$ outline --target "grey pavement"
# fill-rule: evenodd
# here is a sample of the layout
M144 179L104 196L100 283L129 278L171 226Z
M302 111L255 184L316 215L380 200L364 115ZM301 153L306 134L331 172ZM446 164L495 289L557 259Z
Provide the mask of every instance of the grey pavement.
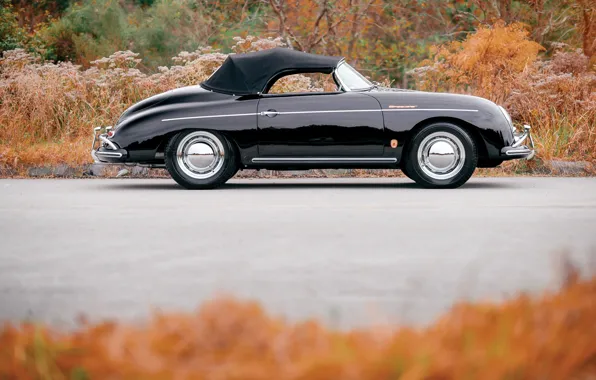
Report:
M317 316L332 326L341 328L383 322L428 323L458 300L485 299L497 301L521 291L536 292L556 288L560 281L559 255L566 249L580 266L594 270L596 246L596 178L473 178L465 187L453 190L423 190L404 179L312 179L234 180L217 191L184 191L171 180L123 179L65 180L0 180L0 320L31 319L68 327L80 312L95 320L106 317L142 321L155 307L164 310L193 310L202 302L222 293L260 301L273 313L296 320Z

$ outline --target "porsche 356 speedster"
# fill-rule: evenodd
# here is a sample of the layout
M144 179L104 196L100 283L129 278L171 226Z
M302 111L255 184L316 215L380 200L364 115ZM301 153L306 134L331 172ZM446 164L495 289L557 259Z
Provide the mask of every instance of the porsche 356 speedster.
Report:
M128 108L114 126L95 127L91 154L96 162L164 167L179 184L190 189L214 188L226 182L240 169L300 170L320 168L374 168L399 169L421 186L431 188L454 188L463 185L478 167L496 167L505 160L531 158L535 153L529 125L519 131L515 128L507 110L488 100L472 96L382 88L372 83L348 64L343 58L309 54L285 48L276 48L253 53L229 55L220 68L201 84L172 90L146 99ZM281 77L300 73L320 73L330 75L336 87L334 91L273 94L269 90Z

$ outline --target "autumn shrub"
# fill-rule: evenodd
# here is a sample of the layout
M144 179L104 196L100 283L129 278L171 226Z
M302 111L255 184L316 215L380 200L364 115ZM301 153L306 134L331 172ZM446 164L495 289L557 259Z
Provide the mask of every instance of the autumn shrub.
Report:
M529 40L529 33L521 24L505 25L501 23L491 27L482 28L462 42L456 41L437 48L434 61L424 61L422 69L413 70L415 74L422 73L427 75L419 75L418 87L425 90L459 92L472 91L474 94L502 103L509 93L518 75L522 73L527 66L535 61L539 52L544 49L538 44Z
M542 158L570 158L580 160L596 161L596 72L589 69L589 60L579 50L568 52L561 50L555 53L551 61L536 61L532 67L522 73L516 80L513 88L505 103L513 118L523 124L532 125L536 134L538 149Z
M78 157L85 140L89 139L89 131L95 125L109 125L129 105L143 97L159 92L157 86L149 86L144 83L146 79L144 74L134 68L134 55L126 53L118 53L109 58L114 65L101 67L102 61L91 69L83 71L77 66L67 63L38 63L33 56L20 49L6 52L0 63L0 97L2 105L0 115L0 161L9 166L16 167L30 163L35 164L55 164L59 162L80 163L70 157L72 152L66 151L68 144L78 145L72 157ZM30 162L32 157L25 153L30 152L32 146L36 146L35 150L44 151L48 145L54 146L62 143L64 151L56 157L46 157L47 161ZM125 63L130 66L124 68L118 66ZM89 162L88 157L82 162Z
M502 304L477 303L459 304L431 326L415 328L384 325L347 331L331 330L315 320L293 323L270 316L257 303L221 298L205 304L195 313L158 313L147 323L139 325L118 322L86 323L72 331L58 331L46 326L30 323L15 325L5 324L0 330L0 378L15 379L301 379L524 379L583 380L594 379L596 372L596 277L582 281L573 276L560 292L536 297L521 295Z
M420 67L412 71L420 90L445 91L470 94L484 97L503 105L510 111L515 123L532 125L539 158L596 161L596 74L587 57L580 51L566 51L561 44L552 58L548 60L538 59L538 53L544 48L529 39L529 33L522 24L506 25L499 23L491 27L483 27L462 42L453 42L438 48L434 60L423 62Z

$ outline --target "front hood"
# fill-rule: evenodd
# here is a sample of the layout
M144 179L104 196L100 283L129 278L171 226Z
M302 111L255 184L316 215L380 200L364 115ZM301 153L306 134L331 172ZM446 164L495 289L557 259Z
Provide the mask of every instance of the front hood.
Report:
M152 96L135 104L122 113L115 127L116 130L119 125L139 114L152 108L166 106L172 104L177 104L193 102L199 102L215 100L225 97L229 97L230 96L209 91L197 85L193 86L183 87L167 91L163 93Z

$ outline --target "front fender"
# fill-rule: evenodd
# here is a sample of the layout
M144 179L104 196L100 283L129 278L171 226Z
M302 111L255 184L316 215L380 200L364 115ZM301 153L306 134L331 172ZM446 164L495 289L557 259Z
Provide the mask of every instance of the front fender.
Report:
M480 137L484 154L491 158L499 157L502 148L509 145L513 142L513 135L509 123L496 104L486 99L473 96L443 93L436 93L413 91L381 91L369 93L379 101L383 110L384 121L389 137L397 139L401 144L405 144L415 130L434 121L443 120L461 124L464 128L470 129L474 137Z

